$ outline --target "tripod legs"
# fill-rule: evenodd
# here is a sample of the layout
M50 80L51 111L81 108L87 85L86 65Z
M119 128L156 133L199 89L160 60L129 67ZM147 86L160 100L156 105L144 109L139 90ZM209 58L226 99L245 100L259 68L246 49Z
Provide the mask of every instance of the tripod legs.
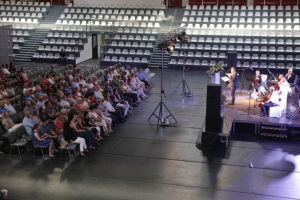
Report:
M171 94L170 97L172 97L179 88L181 85L182 87L182 95L187 96L190 94L192 94L191 90L190 89L186 80L184 79L182 79L177 85Z
M152 117L156 117L157 119L157 126L162 125L160 126L167 125L165 120L166 120L171 117L175 122L176 124L177 122L177 121L173 114L170 111L163 101L162 101L160 102L159 102L155 109L152 113L148 119L148 121L150 121ZM165 108L165 110L167 115L164 118L163 114L164 114L163 112Z

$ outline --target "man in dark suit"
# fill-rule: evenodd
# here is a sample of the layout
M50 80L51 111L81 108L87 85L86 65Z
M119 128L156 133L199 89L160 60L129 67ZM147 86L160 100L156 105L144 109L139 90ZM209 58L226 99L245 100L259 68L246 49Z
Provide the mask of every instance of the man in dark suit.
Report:
M294 72L293 74L293 69L289 68L291 69L288 69L288 71L285 77L287 78L285 79L289 82L288 83L292 84L296 84L295 83L296 76Z
M67 55L64 49L65 48L61 48L61 50L59 54L60 58L60 62L63 66L66 65L67 61Z
M238 72L237 74L236 69L234 66L230 68L229 80L230 78L229 86L231 93L231 103L228 105L234 105L235 103L235 93L237 88L238 82Z

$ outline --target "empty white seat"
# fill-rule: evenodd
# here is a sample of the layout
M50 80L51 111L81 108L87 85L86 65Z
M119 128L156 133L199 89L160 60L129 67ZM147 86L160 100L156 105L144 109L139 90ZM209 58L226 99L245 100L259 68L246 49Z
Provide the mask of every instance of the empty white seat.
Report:
M138 57L134 57L134 58L133 62L138 63L140 62L140 58Z
M133 61L132 57L127 57L126 60L126 62L133 62Z
M121 49L115 49L115 54L121 54L121 52L122 54ZM124 48L123 50L125 50ZM124 54L126 54L125 52Z
M144 57L143 57L141 61L143 63L148 63L148 59Z
M105 56L104 61L110 61L110 56Z

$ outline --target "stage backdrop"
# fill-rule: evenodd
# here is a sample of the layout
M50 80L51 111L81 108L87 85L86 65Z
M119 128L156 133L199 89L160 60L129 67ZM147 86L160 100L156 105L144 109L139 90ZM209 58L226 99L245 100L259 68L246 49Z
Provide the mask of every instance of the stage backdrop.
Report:
M74 4L77 5L97 5L103 7L136 7L155 8L161 8L164 2L164 0L153 0L149 1L145 0L74 0Z

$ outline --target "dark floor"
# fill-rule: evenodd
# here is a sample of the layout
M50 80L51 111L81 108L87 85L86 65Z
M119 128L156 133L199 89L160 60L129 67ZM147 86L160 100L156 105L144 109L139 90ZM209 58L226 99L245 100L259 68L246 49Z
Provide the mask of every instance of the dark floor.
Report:
M259 200L300 199L300 149L298 143L266 141L262 142L251 142L231 141L226 158L205 158L195 146L195 142L201 129L204 120L206 85L209 77L203 72L187 72L187 80L195 96L190 99L182 99L179 93L175 94L172 99L168 98L182 75L180 71L168 70L165 74L165 87L168 106L179 122L175 127L162 128L156 131L156 126L148 124L147 119L159 101L159 73L153 82L154 86L148 99L143 102L134 112L127 122L117 127L113 136L103 143L101 147L84 158L76 158L73 162L62 161L57 158L42 160L40 156L26 155L20 159L15 155L10 161L9 156L0 156L0 187L6 187L10 192L11 199L28 199L35 200L44 199L83 200L98 199L111 200L109 199L124 200L134 199L139 200L174 199L187 200L191 199L200 200ZM253 168L249 167L252 162Z

